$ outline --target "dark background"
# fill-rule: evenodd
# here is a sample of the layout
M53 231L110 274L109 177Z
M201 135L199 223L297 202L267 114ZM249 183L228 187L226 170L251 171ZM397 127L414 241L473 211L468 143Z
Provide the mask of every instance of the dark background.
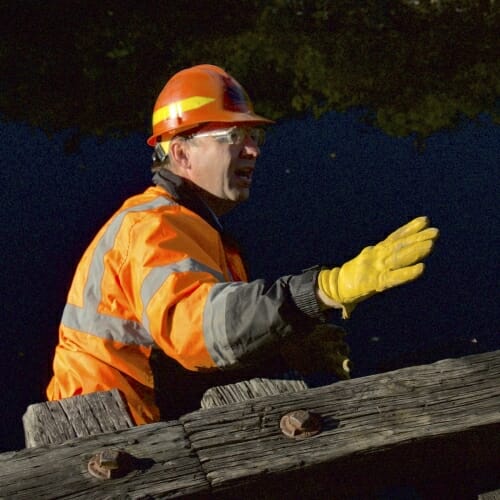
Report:
M423 277L415 283L377 295L358 307L349 321L340 322L348 331L356 377L460 355L499 349L499 194L498 190L500 130L487 115L461 122L455 129L432 134L421 148L412 138L394 138L361 121L359 112L340 113L331 112L318 119L311 118L283 120L270 130L260 158L250 201L225 218L227 227L237 236L247 251L252 277L273 279L318 264L337 265L355 256L365 245L373 244L415 216L427 215L442 233ZM1 192L0 294L2 327L0 332L2 396L0 451L24 447L21 418L28 404L44 400L44 390L51 373L51 360L57 337L57 327L75 266L90 239L125 198L149 186L150 149L145 145L147 131L120 139L84 137L78 149L70 156L65 149L71 129L48 137L38 129L15 123L0 123Z

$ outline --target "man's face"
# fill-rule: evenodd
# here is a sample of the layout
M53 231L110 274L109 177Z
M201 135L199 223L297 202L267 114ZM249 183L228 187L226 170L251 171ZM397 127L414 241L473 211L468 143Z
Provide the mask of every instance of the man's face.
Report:
M189 159L190 167L188 177L191 181L219 200L221 205L229 208L248 199L257 157L260 153L259 144L246 133L241 142L232 144L218 138L210 136L195 137L189 140ZM231 127L219 127L213 129L224 130Z

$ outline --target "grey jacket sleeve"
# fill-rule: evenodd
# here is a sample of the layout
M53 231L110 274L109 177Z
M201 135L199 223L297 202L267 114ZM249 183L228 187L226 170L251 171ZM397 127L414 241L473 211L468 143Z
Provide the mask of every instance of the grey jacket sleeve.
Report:
M249 283L239 282L227 282L214 285L209 295L204 312L204 337L208 351L219 368L229 368L244 363L261 348L275 344L285 337L296 334L304 334L313 329L316 324L325 319L315 295L315 287L318 270L310 270L298 275L284 276L268 286L264 280L256 280Z

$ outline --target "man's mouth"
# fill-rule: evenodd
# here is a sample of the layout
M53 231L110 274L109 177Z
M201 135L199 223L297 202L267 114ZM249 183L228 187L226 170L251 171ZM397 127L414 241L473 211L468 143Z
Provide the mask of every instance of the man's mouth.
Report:
M247 183L251 183L253 173L254 169L251 167L240 167L242 168L238 168L235 170L235 174L238 178Z

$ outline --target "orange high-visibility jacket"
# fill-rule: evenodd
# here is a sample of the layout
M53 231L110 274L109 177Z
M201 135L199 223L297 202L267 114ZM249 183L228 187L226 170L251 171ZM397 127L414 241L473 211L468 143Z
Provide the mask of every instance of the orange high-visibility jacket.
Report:
M261 279L248 283L242 259L234 248L224 244L218 220L182 179L170 173L154 176L157 185L127 200L98 233L84 254L77 268L62 316L53 366L54 374L46 392L49 400L116 388L124 395L135 423L140 424L159 420L160 416L154 393L154 380L150 359L154 349L160 350L188 370L201 371L234 367L257 350L297 331L306 329L322 315L314 293L316 270L281 278L269 286Z

